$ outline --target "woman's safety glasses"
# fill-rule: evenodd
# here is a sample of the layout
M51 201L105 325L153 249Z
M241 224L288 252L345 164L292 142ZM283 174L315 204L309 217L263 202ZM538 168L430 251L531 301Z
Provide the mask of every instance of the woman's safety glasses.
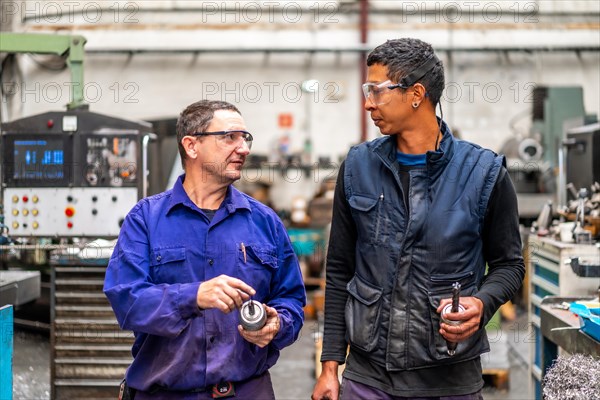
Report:
M392 90L399 88L407 89L413 85L428 73L441 61L433 54L423 63L413 71L400 80L398 84L393 84L390 80L380 83L364 83L362 86L364 96L366 100L371 102L376 105L381 105L390 103Z
M371 102L376 105L383 105L389 103L391 100L391 94L393 89L404 87L400 84L393 84L389 79L381 83L364 83L362 86L363 93L366 100Z

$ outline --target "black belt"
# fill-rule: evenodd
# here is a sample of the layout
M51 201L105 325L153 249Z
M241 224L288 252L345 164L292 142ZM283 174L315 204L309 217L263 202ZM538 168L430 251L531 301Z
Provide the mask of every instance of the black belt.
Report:
M149 390L145 392L153 395L160 392L168 392L185 394L186 393L202 393L209 392L213 394L213 398L220 398L233 397L235 394L235 387L261 377L265 375L268 372L264 372L263 374L240 381L235 382L229 381L224 381L218 384L213 385L209 387L205 387L186 390L174 390L155 384L151 386ZM137 390L128 386L125 380L123 380L124 388L125 392L129 393L129 398L123 396L122 400L134 400Z

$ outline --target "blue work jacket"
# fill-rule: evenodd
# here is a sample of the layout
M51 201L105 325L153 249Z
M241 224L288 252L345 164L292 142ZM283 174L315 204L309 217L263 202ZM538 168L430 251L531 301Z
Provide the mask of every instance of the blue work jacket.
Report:
M280 350L296 341L303 322L303 307L306 302L305 290L298 262L283 224L271 209L230 186L223 202L211 221L189 198L183 187L183 174L171 190L141 200L126 217L106 273L104 291L111 304L121 328L134 331L135 341L132 350L134 359L126 374L128 384L133 388L146 391L160 389L183 391L200 390L223 381L242 381L261 374L277 362ZM226 314L216 309L198 309L197 294L199 284L223 274L241 279L256 290L254 299L276 309L280 317L280 330L270 344L262 349L242 338L237 329L239 322L237 312Z

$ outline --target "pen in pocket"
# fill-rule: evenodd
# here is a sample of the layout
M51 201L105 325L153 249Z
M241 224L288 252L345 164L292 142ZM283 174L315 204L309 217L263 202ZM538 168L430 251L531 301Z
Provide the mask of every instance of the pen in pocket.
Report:
M245 264L247 260L246 248L243 242L241 242L240 247L243 254L244 262Z

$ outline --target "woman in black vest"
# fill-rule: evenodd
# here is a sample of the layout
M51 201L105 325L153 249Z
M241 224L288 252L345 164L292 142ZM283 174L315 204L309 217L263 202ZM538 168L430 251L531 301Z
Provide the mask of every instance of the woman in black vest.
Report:
M435 112L444 88L444 68L430 45L416 39L387 40L368 55L368 80L363 86L366 109L384 137L352 147L340 169L335 194L334 209L326 271L325 322L322 357L323 371L315 387L312 398L319 399L481 399L482 380L480 354L490 350L483 328L499 307L513 296L521 285L525 271L521 251L516 194L505 167L505 158L471 143L456 139L444 121ZM341 388L338 379L338 366L346 362ZM453 285L460 295L452 306ZM441 312L447 308L442 322Z

